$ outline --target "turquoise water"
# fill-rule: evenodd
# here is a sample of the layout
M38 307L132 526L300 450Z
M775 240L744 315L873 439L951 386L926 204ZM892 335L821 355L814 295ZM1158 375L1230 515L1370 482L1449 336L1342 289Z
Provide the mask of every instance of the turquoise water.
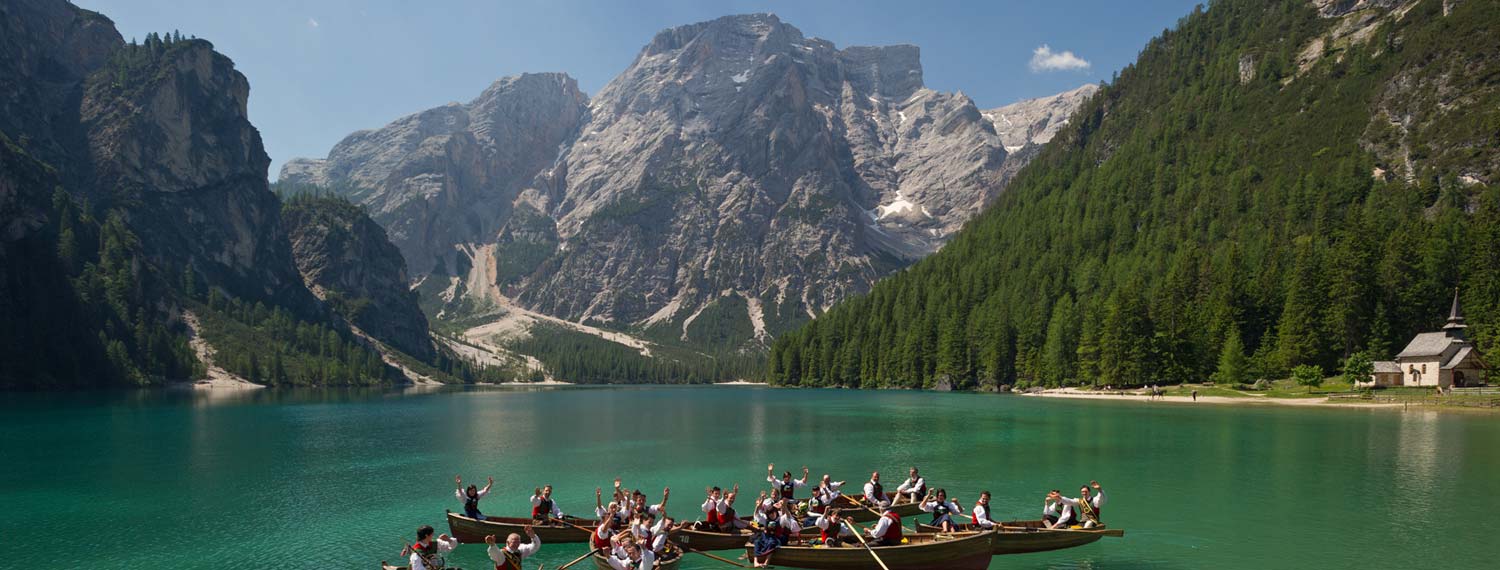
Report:
M1493 498L1500 466L1500 415L1428 411L1314 409L1057 400L978 394L778 390L749 387L648 388L473 389L422 393L391 391L264 391L214 398L167 392L119 394L7 394L0 406L0 561L13 568L374 568L425 522L446 531L442 510L461 508L452 496L452 476L496 478L495 492L482 504L487 514L528 513L531 489L551 482L564 511L585 514L592 508L593 490L619 475L631 486L674 489L668 512L692 519L706 485L759 487L768 462L860 483L876 467L893 486L911 463L969 507L979 490L992 490L997 516L1034 518L1044 491L1098 479L1110 494L1106 520L1127 535L1071 550L994 558L993 568L1323 568L1488 567L1500 499ZM546 545L532 564L560 565L585 551L577 545ZM486 567L483 547L475 544L449 558L470 570ZM683 568L729 567L697 556Z

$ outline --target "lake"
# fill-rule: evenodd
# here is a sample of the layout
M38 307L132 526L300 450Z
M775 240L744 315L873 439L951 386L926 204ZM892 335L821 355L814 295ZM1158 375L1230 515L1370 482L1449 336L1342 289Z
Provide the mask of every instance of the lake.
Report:
M482 509L492 515L528 512L531 489L550 482L564 511L591 517L594 489L618 476L658 498L662 486L674 489L668 512L694 520L706 485L764 488L765 465L830 474L857 487L876 468L893 488L912 464L969 508L980 490L991 490L996 518L1037 518L1045 490L1059 487L1072 496L1080 484L1097 478L1110 496L1105 519L1127 536L1059 552L996 557L993 568L1341 568L1486 567L1492 564L1500 467L1500 416L1484 413L1083 401L984 394L769 389L754 387L583 387L401 390L257 391L207 396L178 391L89 394L6 394L0 406L0 560L14 568L379 568L423 522L446 532L443 509L462 510L453 496L453 475L482 484L487 474L497 481ZM527 564L554 567L586 551L584 544L548 545ZM489 567L481 545L467 545L448 560L471 570ZM729 568L692 554L683 568Z

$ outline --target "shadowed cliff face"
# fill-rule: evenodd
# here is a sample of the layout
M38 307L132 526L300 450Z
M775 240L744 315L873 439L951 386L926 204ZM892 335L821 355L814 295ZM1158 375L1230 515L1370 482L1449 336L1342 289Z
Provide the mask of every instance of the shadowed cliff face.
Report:
M435 353L428 335L428 322L417 304L417 295L408 288L406 267L400 253L387 239L385 231L355 206L339 198L312 198L298 197L289 200L282 212L298 267L308 287L335 310L368 334L418 359L429 362Z
M322 160L293 160L282 170L282 181L328 186L368 206L419 275L450 272L453 283L475 284L455 278L471 270L482 272L486 292L467 287L470 298L492 298L495 286L525 306L564 318L655 328L672 337L684 336L703 309L727 303L753 324L754 338L763 339L846 296L866 290L874 280L935 250L1000 190L1031 151L1013 160L991 121L964 96L924 88L918 47L906 46L836 48L767 14L728 17L662 31L645 46L631 65L590 100L565 76L549 74L502 79L472 103L435 108L344 139Z
M306 312L314 309L314 301L301 284L279 224L278 206L264 179L269 163L257 132L247 119L248 82L225 56L215 53L208 41L194 40L127 46L107 18L60 1L17 0L0 7L5 34L0 46L5 74L0 79L1 128L21 149L57 170L66 191L99 207L120 208L150 257L160 267L174 269L189 265L208 282L246 299L264 300Z

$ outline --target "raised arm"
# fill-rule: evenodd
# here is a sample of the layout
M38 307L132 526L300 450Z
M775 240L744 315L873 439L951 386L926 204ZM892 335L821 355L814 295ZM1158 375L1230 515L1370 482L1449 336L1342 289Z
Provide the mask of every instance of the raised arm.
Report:
M540 539L532 527L529 525L524 528L529 540L528 544L521 545L518 549L523 558L528 557L536 553L539 549L541 545Z
M491 477L487 477L487 484L482 489L477 492L482 497L490 492L494 482L492 475Z
M802 478L797 480L798 487L805 485L807 480L809 476L809 469L806 465L802 467L803 474Z

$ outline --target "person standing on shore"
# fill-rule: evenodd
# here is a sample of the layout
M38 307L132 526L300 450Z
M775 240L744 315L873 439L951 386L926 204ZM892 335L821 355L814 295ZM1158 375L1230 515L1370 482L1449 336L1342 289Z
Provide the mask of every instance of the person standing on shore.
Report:
M477 520L486 520L478 508L479 500L486 496L492 488L493 482L493 477L487 477L487 484L483 489L479 489L473 484L464 489L460 475L455 475L455 482L457 486L455 497L463 503L465 516Z

